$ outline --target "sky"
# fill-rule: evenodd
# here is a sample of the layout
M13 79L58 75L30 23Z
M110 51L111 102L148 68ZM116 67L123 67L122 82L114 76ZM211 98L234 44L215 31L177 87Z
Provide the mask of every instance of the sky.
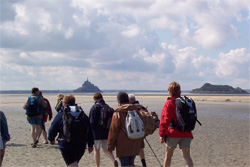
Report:
M235 88L240 87L244 89L250 89L250 54L249 50L250 28L250 4L248 0L1 0L0 43L0 64L1 68L0 77L0 90L29 90L33 87L37 87L42 90L72 90L81 86L87 78L102 90L167 90L168 85L173 81L180 83L182 91L201 87L205 82L217 85L229 85Z

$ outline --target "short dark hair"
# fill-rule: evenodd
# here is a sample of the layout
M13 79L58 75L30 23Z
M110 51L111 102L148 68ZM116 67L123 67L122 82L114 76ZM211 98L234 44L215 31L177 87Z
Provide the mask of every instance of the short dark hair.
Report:
M93 99L96 100L103 99L103 97L101 93L100 92L96 92L94 95Z
M123 104L125 103L129 103L129 98L127 93L125 92L119 92L117 95L117 101Z
M32 88L31 92L34 93L35 93L40 90L36 87L35 87L33 88Z
M42 96L42 91L39 91L39 95Z

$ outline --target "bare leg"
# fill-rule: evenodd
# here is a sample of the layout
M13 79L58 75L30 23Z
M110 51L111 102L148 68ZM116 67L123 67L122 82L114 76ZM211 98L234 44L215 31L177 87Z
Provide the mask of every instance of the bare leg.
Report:
M35 139L39 139L39 138L41 134L41 130L39 125L35 125Z
M33 142L34 144L36 140L36 136L35 129L36 125L31 125L31 136L33 140Z
M78 167L78 163L76 162L73 163L67 166L70 167Z
M146 167L146 163L145 158L144 150L145 149L141 148L139 153L142 164L143 167Z
M142 148L141 147L139 154L141 159L145 159L144 149Z
M38 135L37 135L36 139L38 142L41 135L42 131L41 129Z
M42 130L42 133L44 138L44 142L42 143L47 144L48 143L47 134L46 130Z
M95 146L94 150L94 154L96 163L96 167L99 167L100 165L100 149L97 149Z
M166 148L166 154L164 162L164 167L170 167L171 163L172 155L173 157L174 150L167 147Z
M182 148L183 156L185 160L188 167L193 167L193 163L192 159L190 155L190 148Z
M5 149L1 149L0 152L0 167L2 166L2 164L5 152Z

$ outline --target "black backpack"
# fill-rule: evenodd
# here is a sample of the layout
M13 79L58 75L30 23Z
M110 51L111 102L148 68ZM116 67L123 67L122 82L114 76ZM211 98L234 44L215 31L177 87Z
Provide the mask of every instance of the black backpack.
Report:
M177 122L176 124L173 120L171 123L169 127L173 129L177 129L182 132L188 132L194 130L196 122L197 122L201 125L202 125L197 119L197 113L195 103L191 98L184 96L184 98L180 97L179 97L175 99L169 99L175 101L176 107L176 114Z
M89 120L87 116L81 108L76 105L77 106L67 106L63 111L63 117L62 115L63 121L63 131L64 137L68 143L69 142L75 144L81 144L86 143L89 129ZM80 114L79 115L74 117L70 112L70 111L75 110L76 112L80 112Z
M104 105L97 103L96 104L101 107L100 111L100 115L99 122L100 126L104 128L105 129L109 129L111 124L112 118L114 111L114 109L110 107L110 106L106 104Z

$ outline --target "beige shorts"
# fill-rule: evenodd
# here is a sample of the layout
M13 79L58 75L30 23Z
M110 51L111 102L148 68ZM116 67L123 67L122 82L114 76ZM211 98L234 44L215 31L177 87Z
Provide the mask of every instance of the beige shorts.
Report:
M103 149L107 149L107 144L108 140L94 140L94 147L98 149L100 149L101 146L101 144Z
M192 138L173 138L168 136L166 140L166 145L165 143L166 147L167 147L171 149L175 149L177 146L178 143L179 145L179 147L180 149L185 148L190 148Z

